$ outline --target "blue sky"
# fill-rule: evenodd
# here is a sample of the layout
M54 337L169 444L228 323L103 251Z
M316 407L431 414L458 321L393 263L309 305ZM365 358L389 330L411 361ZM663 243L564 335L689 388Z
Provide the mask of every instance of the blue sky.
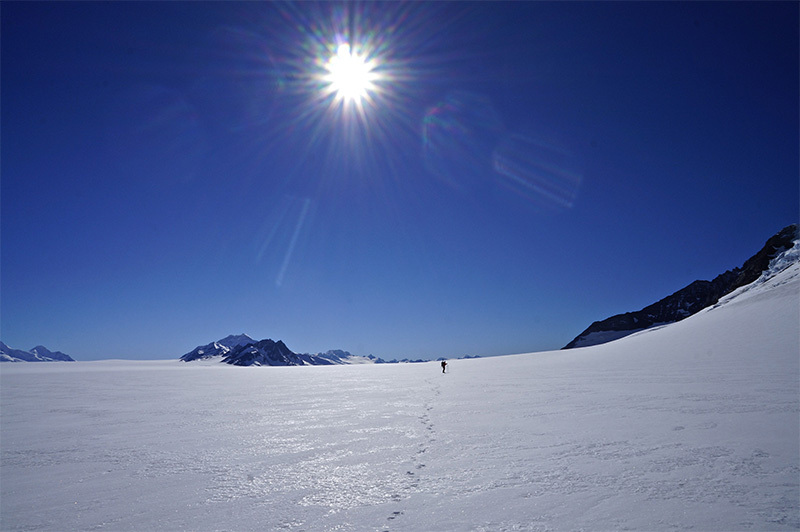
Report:
M235 333L282 340L295 352L317 352L336 348L388 358L507 354L560 348L595 320L644 307L697 279L708 279L742 263L774 233L798 219L798 4L793 2L633 3L154 3L3 3L2 7L2 121L0 339L22 350L41 344L83 360L106 358L176 358L197 346ZM374 62L375 85L363 102L340 102L327 88L325 64L343 42Z

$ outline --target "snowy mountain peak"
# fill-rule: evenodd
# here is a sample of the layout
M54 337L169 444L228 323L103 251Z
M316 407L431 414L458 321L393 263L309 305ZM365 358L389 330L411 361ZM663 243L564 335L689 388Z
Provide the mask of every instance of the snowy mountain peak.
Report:
M257 341L246 335L242 334L227 337L196 348L179 359L185 362L200 360L215 361L228 364L242 366L280 366L361 364L384 363L380 358L357 356L343 350L331 350L319 354L294 353L281 340L275 341L268 339Z
M239 335L230 335L223 339L217 341L216 343L223 346L227 347L231 349L238 346L244 346L256 343L254 339L245 334L241 334Z
M35 362L74 361L71 357L59 351L53 352L41 345L35 347L29 351L11 348L4 343L0 341L0 362Z

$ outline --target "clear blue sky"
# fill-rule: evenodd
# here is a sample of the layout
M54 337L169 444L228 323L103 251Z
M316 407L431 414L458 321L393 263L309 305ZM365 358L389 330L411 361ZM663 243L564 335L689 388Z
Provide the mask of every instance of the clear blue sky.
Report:
M336 348L388 358L507 354L561 348L594 320L641 308L698 279L708 279L742 263L774 233L798 219L798 4L794 2L287 4L283 3L2 3L2 244L0 338L14 348L29 349L39 343L82 360L105 358L175 358L198 346L234 333L282 340L295 352L316 352ZM374 61L374 87L364 102L343 104L327 91L325 63L344 41Z

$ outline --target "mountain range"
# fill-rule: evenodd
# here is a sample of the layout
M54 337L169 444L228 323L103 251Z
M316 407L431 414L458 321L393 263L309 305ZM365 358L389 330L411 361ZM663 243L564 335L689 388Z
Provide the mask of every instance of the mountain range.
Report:
M770 266L770 262L782 252L792 248L799 239L797 223L786 227L769 239L762 249L744 263L742 267L726 271L710 281L697 280L667 297L638 311L620 314L593 323L566 345L563 349L567 349L602 344L649 328L679 321L717 303L719 299L740 287L755 282Z
M11 348L4 343L0 341L0 362L42 362L65 361L75 361L71 357L59 351L52 352L43 346L37 346L28 351Z
M354 364L375 363L424 362L420 360L397 360L387 361L371 355L366 357L353 355L347 351L339 350L330 350L324 353L310 354L300 354L292 352L281 340L275 341L267 339L257 341L245 334L231 335L223 339L200 346L179 358L183 361L188 362L200 360L208 360L240 366L285 366Z
M562 349L569 349L606 343L646 329L680 321L716 303L723 297L741 287L752 283L771 267L771 263L783 252L800 246L800 235L797 224L791 224L783 229L769 239L761 250L747 260L741 267L726 271L710 281L697 280L669 296L638 311L620 314L593 323ZM292 352L281 340L275 341L270 339L256 340L245 334L227 336L220 340L199 346L179 358L185 362L206 360L241 366L282 366L422 362L423 360L386 360L373 356L357 356L342 350L335 350L314 354L300 354ZM0 362L34 362L75 361L70 356L58 351L53 352L40 345L28 351L11 348L0 341Z

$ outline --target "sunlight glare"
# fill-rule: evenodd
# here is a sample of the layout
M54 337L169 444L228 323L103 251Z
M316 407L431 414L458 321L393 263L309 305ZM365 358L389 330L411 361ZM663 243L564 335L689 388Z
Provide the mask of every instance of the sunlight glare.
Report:
M374 71L374 61L368 60L352 50L349 44L345 43L339 46L336 54L331 57L325 67L327 72L324 79L328 84L328 91L334 94L337 101L341 101L346 104L353 102L358 103L368 97L368 92L374 92L376 88L373 82L377 79L377 75Z

